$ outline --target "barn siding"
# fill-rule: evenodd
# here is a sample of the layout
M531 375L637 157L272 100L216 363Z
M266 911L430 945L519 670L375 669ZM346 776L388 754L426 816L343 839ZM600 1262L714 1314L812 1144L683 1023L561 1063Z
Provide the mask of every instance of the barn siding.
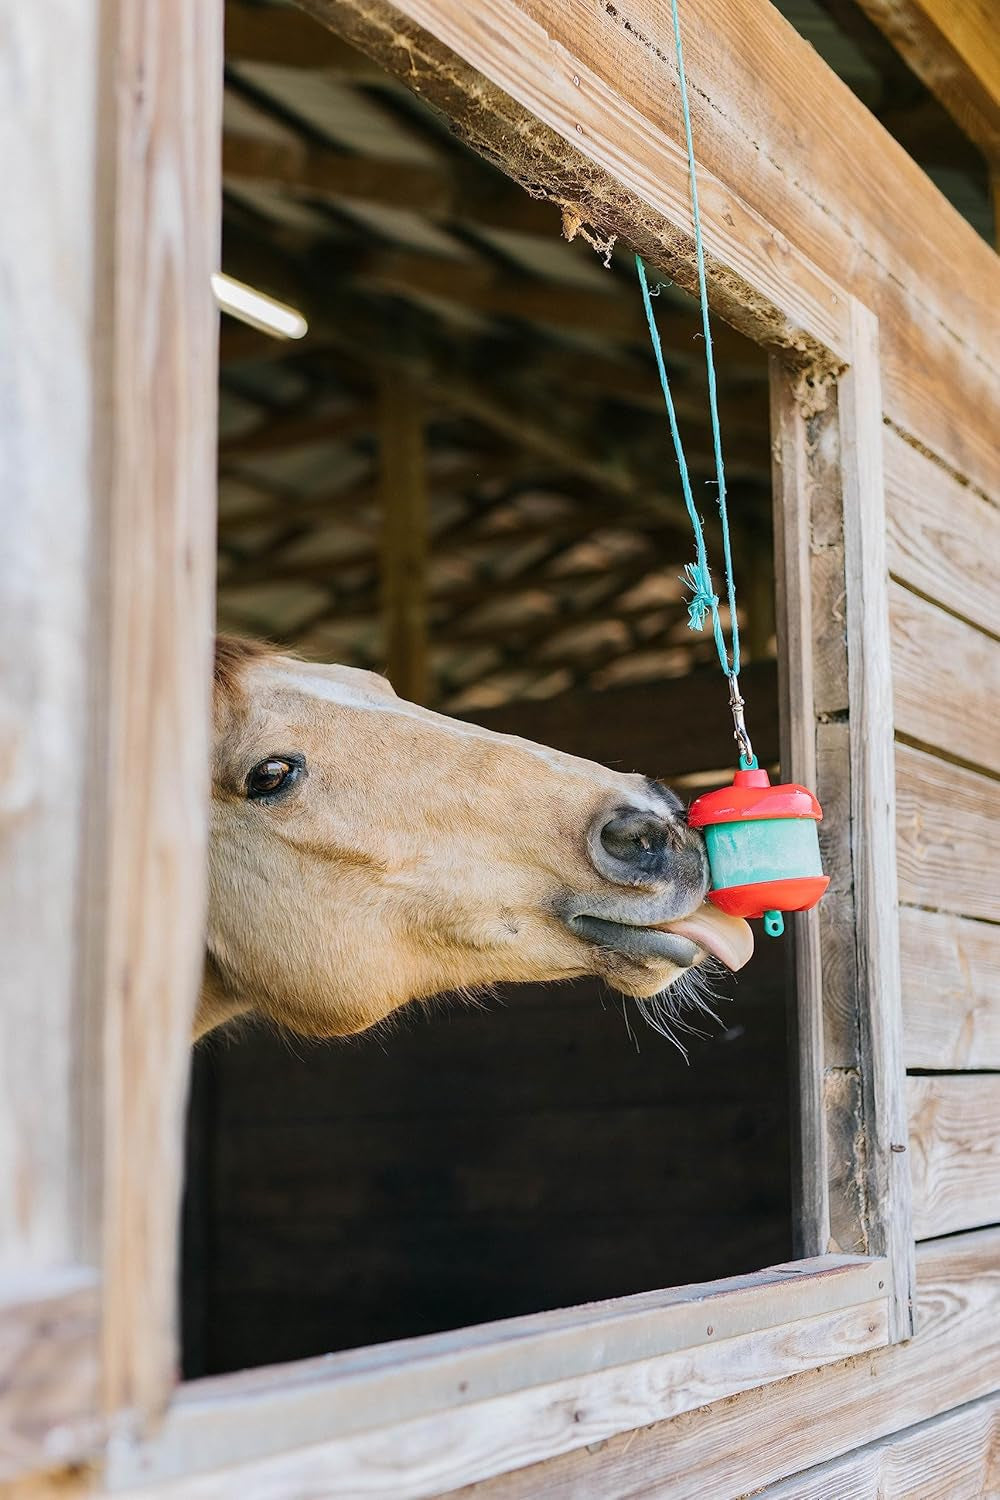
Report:
M923 1238L1000 1222L1000 1152L997 1148L1000 1080L970 1070L996 1068L1000 1059L1000 909L996 873L996 829L1000 821L1000 747L996 706L1000 692L1000 641L993 632L1000 623L1000 512L992 501L888 428L885 443L897 769L897 814L905 1055L911 1070L932 1070L935 1077L910 1076L908 1098L916 1236Z

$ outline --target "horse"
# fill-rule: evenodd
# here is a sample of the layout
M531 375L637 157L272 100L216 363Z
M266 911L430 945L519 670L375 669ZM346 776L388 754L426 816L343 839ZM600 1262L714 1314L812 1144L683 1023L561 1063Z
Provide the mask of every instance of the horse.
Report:
M708 869L702 836L687 825L683 804L664 784L454 719L398 698L385 677L352 667L314 664L255 641L220 636L215 651L214 722L206 959L194 1030L196 1039L240 1015L260 1016L307 1037L342 1037L365 1031L416 1000L510 982L555 981L596 974L624 995L656 1007L710 956L734 971L749 959L754 944L748 925L707 903Z

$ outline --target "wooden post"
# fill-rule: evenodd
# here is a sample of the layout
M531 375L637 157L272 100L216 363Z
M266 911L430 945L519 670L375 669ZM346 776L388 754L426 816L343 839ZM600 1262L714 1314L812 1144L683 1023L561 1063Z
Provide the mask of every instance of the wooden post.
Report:
M425 703L428 693L427 593L428 505L425 471L423 402L412 381L396 372L383 375L380 390L381 593L384 655L387 675L401 697Z
M101 403L96 439L96 499L105 584L103 629L97 630L103 678L92 710L104 734L91 792L101 825L95 836L88 881L100 892L94 947L94 984L103 1019L103 1209L99 1232L106 1287L103 1364L105 1404L135 1414L139 1423L166 1403L176 1375L177 1246L191 1024L204 954L215 567L215 492L218 317L208 279L219 263L223 0L104 0L101 44L103 157L107 164L99 205L98 300L102 326Z
M867 1251L888 1257L890 1265L890 1330L893 1341L909 1337L914 1331L914 1243L902 1035L892 663L889 620L879 321L865 306L851 300L853 358L838 390L843 492L849 688L849 749L859 1005L858 1010L864 1137L856 1168L866 1207Z
M0 486L9 517L0 558L0 739L5 756L0 805L4 938L0 1108L0 1477L88 1457L102 1438L98 1411L148 1413L163 1405L174 1382L177 1224L189 1031L203 949L214 571L216 316L208 277L219 261L222 0L51 0L41 7L0 0L0 111L9 145L7 189L18 210L0 218Z

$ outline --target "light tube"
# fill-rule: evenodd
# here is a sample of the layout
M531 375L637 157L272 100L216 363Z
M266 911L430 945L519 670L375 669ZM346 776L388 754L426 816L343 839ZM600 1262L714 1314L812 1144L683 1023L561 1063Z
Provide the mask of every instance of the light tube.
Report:
M249 325L274 337L289 339L301 339L308 330L308 321L299 311L221 272L216 272L211 275L211 284L217 303L222 310Z

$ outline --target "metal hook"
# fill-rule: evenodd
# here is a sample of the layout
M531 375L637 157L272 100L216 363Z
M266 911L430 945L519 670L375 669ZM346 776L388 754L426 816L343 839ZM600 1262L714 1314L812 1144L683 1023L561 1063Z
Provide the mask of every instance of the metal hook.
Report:
M745 702L740 693L738 676L734 674L729 676L730 706L734 723L734 736L740 753L741 761L745 760L748 766L756 765L752 744L744 720Z

